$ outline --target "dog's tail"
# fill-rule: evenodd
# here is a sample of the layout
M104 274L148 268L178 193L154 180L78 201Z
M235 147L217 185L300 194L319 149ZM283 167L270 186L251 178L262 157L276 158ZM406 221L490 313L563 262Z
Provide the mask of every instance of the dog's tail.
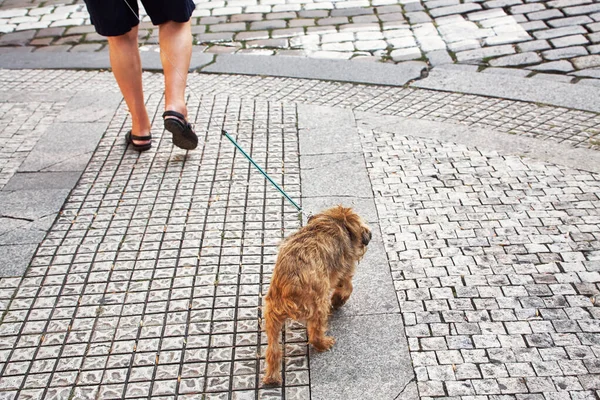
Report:
M273 309L273 303L267 296L265 304L264 312L265 330L267 335L268 343L265 356L266 366L265 376L263 380L264 384L280 384L282 380L281 377L281 369L282 351L279 342L279 337L286 318L285 314L281 314Z

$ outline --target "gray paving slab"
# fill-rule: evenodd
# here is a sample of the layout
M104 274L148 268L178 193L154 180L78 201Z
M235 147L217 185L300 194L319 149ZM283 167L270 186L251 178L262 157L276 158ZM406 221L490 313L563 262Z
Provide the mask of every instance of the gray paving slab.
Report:
M351 111L347 109L343 109L311 105L298 105L299 119L299 130L300 150L301 154L306 155L323 154L324 150L328 153L349 153L361 151L360 142L358 136L350 133L355 127L355 123L353 115Z
M404 135L429 138L447 142L465 144L510 154L528 157L593 172L600 173L600 153L591 149L575 148L569 145L548 141L542 142L538 139L497 132L491 129L479 128L440 122L419 120L392 116L386 116L370 113L356 113L357 121L359 128L378 130L386 132L400 133Z
M35 145L19 168L19 172L76 172L70 175L50 174L46 178L22 175L17 180L22 183L26 180L37 180L45 185L56 186L71 189L88 162L115 111L122 100L121 95L116 93L105 93L101 96L91 95L87 93L76 93L70 97L68 102L58 115L55 123L48 127L44 135ZM66 186L61 184L61 180Z
M0 90L0 102L51 102L67 102L75 94L71 91L56 90L50 91L37 92L26 90L27 91L19 90Z
M356 153L336 153L334 154L326 154L301 156L302 169L301 173L303 188L303 197L335 196L356 197L371 198L372 194L364 165L364 160L360 154Z
M54 94L49 93L47 97L40 92L30 92L24 91L11 100L14 101L32 102L39 101L67 101L56 117L55 122L50 125L22 162L18 170L0 191L0 216L12 218L24 224L13 224L0 235L0 244L8 256L19 254L15 261L10 263L11 267L2 272L6 276L17 276L22 274L27 267L35 249L43 240L71 191L75 186L88 163L115 112L123 100L121 95L116 93L105 93L99 95L88 92L76 92L58 91Z
M78 171L76 172L44 172L22 173L16 173L3 188L4 191L27 190L60 189L70 189L74 187L82 172Z
M345 197L338 196L321 196L317 197L304 197L302 201L302 206L305 211L314 213L320 210L332 207L338 205L343 205L347 207L352 207L367 223L377 223L378 219L377 212L374 202L371 198Z
M349 300L330 320L330 333L338 342L330 352L322 354L311 354L311 394L313 399L362 399L366 398L393 399L398 395L413 376L397 300L379 226L368 179L353 114L348 110L317 106L298 106L298 122L300 145L300 163L304 209L315 212L336 204L351 205L369 222L374 235L365 256L358 265L353 282L354 290Z
M215 62L201 69L202 72L219 73L230 73L250 75L263 75L315 79L388 85L403 85L419 77L426 64L422 62L408 62L396 64L368 63L359 63L342 60L335 60L315 59L296 57L274 57L257 55L223 54L216 57Z
M434 68L425 79L414 82L410 86L421 88L453 92L473 94L540 103L595 112L600 112L600 89L550 81L540 85L537 81L526 78L503 75L473 73L464 71L440 69Z
M17 229L26 225L30 222L27 221L22 219L17 219L0 216L0 235L13 230Z
M373 237L364 258L358 263L355 275L353 281L354 290L349 300L338 312L340 317L347 317L363 315L391 314L400 312L387 259L381 236L380 228L378 224L370 224L373 233Z
M44 238L46 234L46 230L19 229L15 229L0 235L0 246L15 245L20 245L29 244L37 246Z
M345 203L351 202L355 198L364 198L369 200L372 196L358 137L355 131L354 118L350 110L337 110L331 107L301 106L298 111L298 123L300 144L301 164L302 168L301 173L303 185L303 198L335 196L345 198ZM322 126L318 121L323 121Z
M31 222L48 215L58 212L61 208L71 189L30 189L28 190L0 191L0 216L25 219Z
M103 93L99 96L91 91L78 91L72 96L57 117L56 122L86 123L89 122L103 122L106 126L113 116L115 111L123 99L121 93Z
M34 254L38 244L18 244L16 245L0 245L0 277L10 277L23 275L30 261Z
M74 52L42 52L24 53L17 50L9 49L0 54L0 68L9 69L24 69L37 68L60 69L110 69L110 63L107 51L87 52L85 54ZM154 51L141 51L142 69L147 70L158 71L162 70L162 65L160 59L160 54ZM190 70L194 70L205 66L213 61L213 55L198 52L194 52L190 66Z
M68 68L91 69L106 69L110 68L110 64L107 52L91 52L84 55L79 53L57 52L48 52L24 53L15 54L15 51L8 51L0 54L0 68L9 69L48 68Z
M106 128L106 123L54 123L48 129L44 136L40 139L19 168L19 172L36 172L41 171L50 172L73 171L83 171Z
M318 354L311 352L311 399L316 400L358 400L371 399L392 400L396 398L413 378L413 371L403 330L402 319L399 314L347 317L339 317L334 314L331 321L330 334L336 339L336 343L330 351ZM419 397L411 396L411 400Z

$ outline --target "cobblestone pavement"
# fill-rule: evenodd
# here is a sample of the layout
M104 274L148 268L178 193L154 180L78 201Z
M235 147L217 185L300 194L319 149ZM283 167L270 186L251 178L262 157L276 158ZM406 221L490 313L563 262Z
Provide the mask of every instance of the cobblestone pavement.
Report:
M264 337L260 332L258 308L268 282L280 238L300 225L295 211L253 171L243 156L219 140L221 125L236 132L239 141L295 199L300 195L295 107L277 102L234 98L226 95L189 101L190 115L199 131L207 132L202 150L185 155L161 138L160 117L154 125L156 149L142 155L123 151L122 130L128 116L123 106L116 114L84 174L64 206L62 214L40 246L24 279L2 279L0 295L4 312L0 329L0 398L92 399L97 398L196 398L205 391L205 399L227 399L233 390L236 398L281 398L281 389L259 389L259 358ZM308 395L308 356L303 327L289 326L286 332L285 399L305 399ZM150 92L147 105L150 110L162 109L162 92ZM160 85L160 75L151 78L155 87Z
M123 105L118 109L79 183L70 195L59 218L45 238L24 278L0 278L0 398L163 398L200 398L199 387L206 399L249 398L309 399L309 360L305 332L300 325L288 325L284 339L287 358L284 389L263 389L259 383L262 366L258 355L265 341L260 329L260 298L267 288L279 240L300 226L296 213L220 136L221 125L238 135L241 144L295 199L301 196L296 108L297 102L482 127L554 141L598 149L589 139L600 127L598 114L497 99L413 89L366 86L295 79L191 74L190 86L196 95L189 96L190 118L204 135L201 148L186 155L163 138L160 117L154 121L155 149L141 155L124 150L123 135L130 123ZM600 315L596 300L600 289L600 175L454 144L364 129L361 138L388 256L403 317L421 398L442 397L473 399L527 399L598 398L600 394ZM38 91L118 91L111 73L72 71L0 71L3 90ZM144 75L148 107L156 116L163 107L161 74ZM31 119L31 111L23 106L14 124Z
M193 19L193 32L198 51L213 53L240 53L305 56L320 58L367 60L390 62L424 59L432 66L456 63L469 65L475 70L487 68L495 72L574 82L582 78L600 78L600 2L596 0L542 0L538 1L506 0L467 1L455 0L358 0L318 1L272 0L259 2L255 0L199 1ZM81 1L44 2L28 0L3 1L0 7L0 46L19 46L24 51L59 51L86 52L106 50L105 39L96 34L89 24L89 17ZM145 51L156 48L158 32L144 16L139 37ZM582 79L586 83L599 84L594 80Z
M258 97L276 101L297 102L340 107L383 114L484 127L491 127L498 131L567 143L573 146L600 149L600 116L594 113L479 96L439 92L421 89L355 85L343 83L280 78L269 78L223 75L197 75L188 83L195 94L216 95L223 91L241 97ZM0 140L0 188L6 184L64 103L8 102L0 103ZM48 90L59 91L74 90L79 87L93 87L99 91L118 91L111 74L106 72L44 71L11 71L3 70L0 74L4 90L26 90L42 86ZM161 89L154 73L145 73L145 83L148 93Z
M383 132L362 131L362 140L388 255L404 321L421 398L449 397L453 398L596 399L600 394L600 309L597 304L600 278L600 212L600 175L448 143Z

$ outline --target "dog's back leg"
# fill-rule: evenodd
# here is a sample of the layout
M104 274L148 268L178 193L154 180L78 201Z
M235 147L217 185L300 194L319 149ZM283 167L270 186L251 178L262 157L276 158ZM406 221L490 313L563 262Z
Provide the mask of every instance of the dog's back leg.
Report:
M327 295L323 294L316 299L314 306L313 313L310 318L307 319L307 326L309 343L312 344L315 349L320 352L329 350L335 344L335 339L329 336L325 336L331 304Z
M281 384L282 380L281 375L281 367L282 351L279 343L279 339L282 328L286 318L286 315L279 315L272 309L270 300L267 298L265 302L265 311L264 315L265 325L265 330L267 335L268 343L265 356L266 366L265 376L262 381L266 384Z

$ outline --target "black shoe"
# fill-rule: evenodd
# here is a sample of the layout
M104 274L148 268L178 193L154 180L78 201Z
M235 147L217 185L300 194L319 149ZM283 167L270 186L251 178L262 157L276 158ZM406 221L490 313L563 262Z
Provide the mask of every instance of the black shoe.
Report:
M138 144L134 143L134 140L139 141L147 141L152 139L152 135L144 136L139 136L133 135L131 130L126 134L125 138L127 143L132 146L133 149L139 152L141 152L146 151L150 149L152 145L151 142L150 142L146 144Z
M182 149L191 150L196 148L198 143L198 138L192 127L181 113L173 111L165 111L162 116L164 120L164 126L167 131L171 132L173 136L172 138L173 144Z

